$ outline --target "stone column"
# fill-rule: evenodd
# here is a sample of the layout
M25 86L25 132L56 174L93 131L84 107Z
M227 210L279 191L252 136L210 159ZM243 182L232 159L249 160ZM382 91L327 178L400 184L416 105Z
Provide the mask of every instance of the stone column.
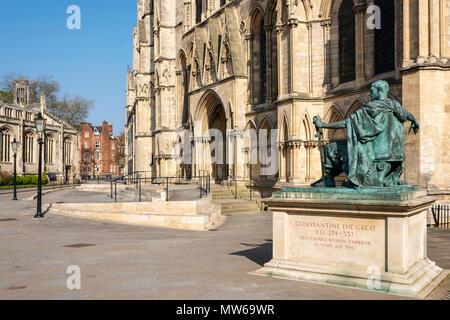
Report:
M235 160L236 166L235 172L237 180L238 179L244 179L246 162L245 161L246 157L244 145L244 131L239 129L235 129L236 131L235 142L236 158L235 156L236 162Z
M313 56L312 48L313 44L312 35L313 29L312 31L313 26L311 22L306 23L307 30L308 48L308 92L311 96L313 93L313 77L312 54Z
M291 167L291 181L294 183L301 183L305 182L307 161L305 142L297 139L294 143L294 148L291 149L291 164L296 164ZM305 149L302 149L302 146L305 147Z
M278 79L278 99L283 93L282 82L282 72L281 68L282 54L281 45L282 31L282 26L279 25L275 27L275 31L277 34L277 61L278 67L277 65Z
M314 148L315 144L313 141L309 141L305 143L306 157L305 177L305 181L309 183L312 179L313 181L312 169L312 165L311 157L312 151Z
M286 181L287 183L286 174L286 154L285 156L286 150L286 141L282 141L284 142L280 142L279 151L279 159L280 157L279 164L280 171L279 174L279 182L285 183Z
M272 74L271 70L272 70L271 66L272 58L272 50L270 46L271 42L271 35L272 29L273 29L271 25L266 25L265 24L264 29L266 33L266 85L266 103L269 104L272 102L272 79L271 74Z
M439 0L429 0L429 35L430 49L429 56L440 57L440 37L443 37L440 33L440 23L441 23L440 19L441 17Z
M296 64L295 53L295 47L294 43L295 39L295 29L298 25L298 20L295 18L291 18L288 20L289 34L289 38L290 36L289 43L289 78L290 78L289 82L290 86L289 90L289 94L291 94L296 91L300 91L294 89L294 85L296 82L294 81L295 77L296 67L295 69ZM310 58L310 62L311 64L312 57ZM311 45L310 47L310 54L311 52Z
M410 28L410 1L412 0L403 0L403 61L402 65L404 68L411 63L410 50L411 33Z
M419 44L419 56L425 58L429 56L429 22L430 24L429 17L429 5L428 0L417 0L418 4L418 21L419 25L418 30L419 34L418 38Z
M310 163L309 174L309 182L313 182L317 180L321 177L322 173L322 167L321 160L320 151L318 148L319 146L317 141L311 141L309 145L309 159ZM322 149L324 146L323 144Z

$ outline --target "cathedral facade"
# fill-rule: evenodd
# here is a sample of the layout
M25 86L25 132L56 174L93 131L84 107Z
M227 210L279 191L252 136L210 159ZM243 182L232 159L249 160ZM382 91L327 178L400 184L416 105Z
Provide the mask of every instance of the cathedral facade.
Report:
M150 171L156 176L197 176L206 171L218 179L252 180L266 186L300 185L309 184L321 177L320 156L313 117L318 116L326 123L343 120L368 102L371 82L382 79L390 83L390 98L399 100L417 119L422 127L416 136L405 128L406 166L404 177L408 183L446 190L450 189L450 128L450 10L448 0L138 0L138 20L133 32L133 66L127 74L126 141L127 172ZM212 129L223 134L224 165L211 160L218 148L217 139L207 133ZM345 130L324 131L323 143L345 138ZM277 166L276 172L261 174L261 168L274 165L261 160L261 147ZM251 139L253 133L266 136L268 143L259 145L260 139ZM176 144L183 144L182 158ZM179 161L188 154L191 161ZM271 132L276 132L276 140L271 139ZM252 161L254 151L258 156Z

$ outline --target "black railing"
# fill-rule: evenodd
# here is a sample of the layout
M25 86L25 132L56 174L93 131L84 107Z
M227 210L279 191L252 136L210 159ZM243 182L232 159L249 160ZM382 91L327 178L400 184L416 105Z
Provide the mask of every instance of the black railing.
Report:
M198 178L198 182L200 193L200 197L201 199L204 195L207 196L210 192L210 175L207 171L203 170L201 170L199 171L200 175Z
M450 228L450 204L433 204L431 208L432 213L435 227L446 228Z
M128 185L135 185L136 189L137 195L139 202L142 202L142 184L151 185L164 185L166 199L164 200L169 201L169 185L173 185L182 184L186 183L186 178L181 177L180 175L169 177L157 177L147 176L147 175L139 177L137 173L133 173L113 179L110 179L110 197L117 203L117 184ZM190 181L197 181L200 195L200 199L210 193L210 177L209 173L204 175L190 177Z
M234 180L229 180L229 187L233 188L234 186L234 196L236 200L238 197L238 185L240 181L244 186L248 188L249 192L249 200L253 200L253 192L257 192L261 197L262 195L263 190L256 185L253 180L233 179Z

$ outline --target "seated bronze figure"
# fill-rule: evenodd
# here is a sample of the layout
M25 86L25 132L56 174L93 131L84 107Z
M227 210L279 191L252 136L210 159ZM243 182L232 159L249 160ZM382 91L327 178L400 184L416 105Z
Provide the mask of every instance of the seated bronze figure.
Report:
M314 117L314 123L317 129L347 129L347 140L337 141L326 145L323 156L323 178L311 185L315 187L336 187L334 178L342 173L346 173L348 180L342 186L353 188L370 187L390 187L406 184L399 180L404 170L405 153L404 148L404 122L411 121L410 129L416 134L419 129L419 124L413 115L409 112L396 100L388 99L389 85L386 81L381 80L372 83L370 95L372 100L345 120L325 125L318 117Z

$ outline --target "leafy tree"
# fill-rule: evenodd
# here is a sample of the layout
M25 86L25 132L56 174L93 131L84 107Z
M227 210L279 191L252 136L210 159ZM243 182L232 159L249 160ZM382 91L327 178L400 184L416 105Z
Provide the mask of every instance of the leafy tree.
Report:
M117 165L122 168L125 166L125 134L123 131L118 138L118 154L116 162Z
M8 92L0 90L0 101L7 103L12 103L13 101L13 95Z

